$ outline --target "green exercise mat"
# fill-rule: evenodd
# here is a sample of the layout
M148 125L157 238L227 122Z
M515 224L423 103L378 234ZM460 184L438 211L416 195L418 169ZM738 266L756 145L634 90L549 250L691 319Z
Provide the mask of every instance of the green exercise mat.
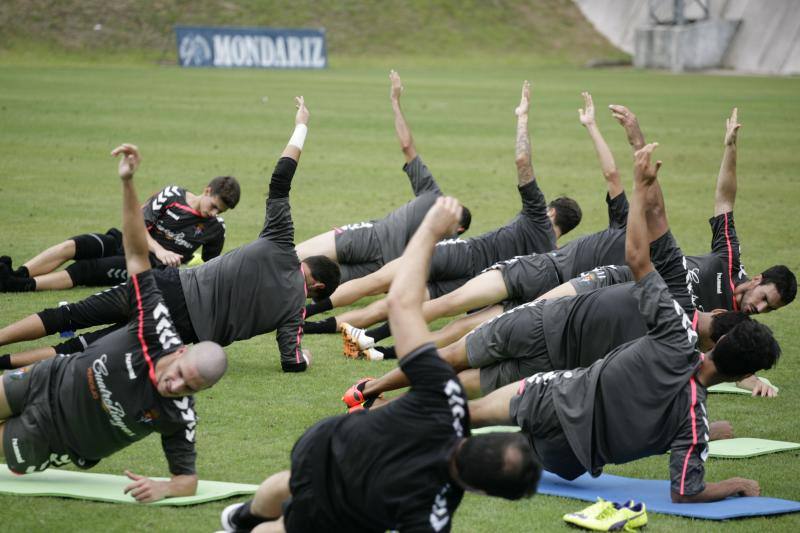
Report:
M716 458L745 458L791 450L800 449L800 444L795 443L755 438L735 438L713 441L709 442L709 456ZM493 432L512 432L519 431L520 428L515 426L489 426L473 430L472 434L481 434Z
M496 432L517 432L521 429L517 426L487 426L480 428L474 429L470 432L473 434L482 434Z
M56 496L114 503L137 503L135 499L123 492L125 486L133 482L125 476L50 469L43 472L23 475L16 475L9 470L5 464L0 464L0 493L33 496ZM197 492L194 496L169 498L146 505L175 506L194 505L241 495L250 495L256 491L259 485L199 480ZM166 478L152 478L162 480Z
M800 449L800 444L789 442L777 441L755 438L734 438L714 441L709 442L709 456L719 458L745 458L791 450Z
M743 394L750 395L752 391L738 387L735 383L728 382L715 385L707 389L709 393L724 393ZM779 391L779 388L774 386L767 378L759 377L758 379Z

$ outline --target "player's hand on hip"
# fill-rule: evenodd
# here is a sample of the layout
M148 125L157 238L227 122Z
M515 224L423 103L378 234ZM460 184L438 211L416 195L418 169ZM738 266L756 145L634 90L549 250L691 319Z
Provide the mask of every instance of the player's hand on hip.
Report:
M131 179L138 168L141 160L138 147L134 145L125 143L115 148L111 153L114 158L121 154L123 156L119 163L118 171L119 173L119 177L124 180Z

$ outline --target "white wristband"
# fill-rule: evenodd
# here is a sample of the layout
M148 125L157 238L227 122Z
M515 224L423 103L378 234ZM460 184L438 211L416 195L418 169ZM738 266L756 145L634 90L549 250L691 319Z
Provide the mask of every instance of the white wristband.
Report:
M288 143L288 144L296 147L302 151L308 130L307 126L304 124L298 124L295 128L293 133Z

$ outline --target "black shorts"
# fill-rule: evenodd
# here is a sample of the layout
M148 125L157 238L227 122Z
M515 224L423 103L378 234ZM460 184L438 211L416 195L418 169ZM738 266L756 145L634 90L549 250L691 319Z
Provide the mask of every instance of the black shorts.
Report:
M510 402L510 416L528 437L543 468L568 480L573 480L586 472L586 468L579 461L571 447L558 418L552 395L552 389L544 374L540 373L530 377L520 384L524 388ZM590 427L585 431L591 431Z
M131 320L130 311L129 292L126 284L120 284L68 305L44 310L39 315L48 334L112 324L124 325ZM177 332L185 344L196 343L198 339L191 322L181 283L178 269L173 268L153 270L153 276L172 317ZM93 336L92 341L97 339Z
M563 282L560 272L553 258L548 254L531 254L533 255L520 256L491 266L487 270L500 270L508 293L508 299L519 305L532 301L559 285Z
M337 261L342 272L342 282L362 277L378 270L384 263L383 255L379 240L376 234L373 222L363 222L339 227L334 230Z
M329 441L336 419L328 419L314 425L305 432L295 444L291 453L290 499L283 504L284 527L287 533L326 531L350 531L336 524L331 508L324 501L326 489L322 484L327 467L326 459Z
M471 367L480 369L480 382L481 390L484 395L503 386L539 372L553 370L546 343L544 333L541 302L537 301L519 306L482 324L466 336L466 349L468 361Z
M50 359L18 370L6 372L2 378L6 397L13 416L3 424L3 445L6 463L11 471L18 474L27 474L44 470L51 466L62 466L70 462L70 458L65 449L53 436L54 423L51 415L50 398L50 369L55 359Z

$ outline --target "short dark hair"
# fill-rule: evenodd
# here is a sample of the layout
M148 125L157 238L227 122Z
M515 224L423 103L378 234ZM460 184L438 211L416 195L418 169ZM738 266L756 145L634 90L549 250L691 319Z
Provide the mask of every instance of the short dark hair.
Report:
M339 286L341 279L341 273L339 265L328 257L321 255L317 255L306 258L303 262L309 267L311 275L315 280L324 284L325 288L319 291L314 300L321 300L329 297Z
M541 466L535 458L531 444L526 437L519 433L489 433L468 438L462 444L456 455L456 466L460 479L472 488L484 491L489 495L515 500L534 494L541 476Z
M724 335L726 334L738 324L751 319L748 315L743 312L735 311L725 311L725 312L713 314L711 318L711 331L710 338L715 343Z
M469 228L471 224L471 212L467 207L462 205L462 213L460 221L460 226L462 229L459 234L466 232Z
M765 285L770 283L774 284L781 298L783 305L791 303L795 298L797 290L797 284L795 275L789 268L784 265L775 265L761 273L762 278L760 284Z
M218 176L211 180L208 185L211 191L211 195L218 196L225 204L228 209L233 209L239 203L241 192L239 183L235 177L231 176Z
M573 199L568 197L562 196L551 201L547 206L555 209L555 225L559 227L562 235L566 234L577 226L580 222L582 218L582 212L578 203Z
M758 371L771 368L777 361L780 356L781 350L770 329L766 326L752 319L738 324L722 337L718 341L712 353L713 361L717 369L723 376L732 377L738 377L752 374Z

